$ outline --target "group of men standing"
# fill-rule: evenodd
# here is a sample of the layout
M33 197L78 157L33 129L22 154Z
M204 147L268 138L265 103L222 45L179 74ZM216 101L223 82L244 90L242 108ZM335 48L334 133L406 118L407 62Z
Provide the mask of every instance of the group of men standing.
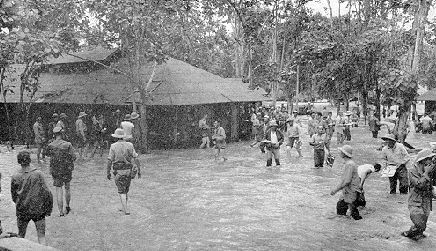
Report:
M288 115L283 119L280 113L272 114L272 120L267 113L260 119L261 113L253 113L251 120L253 124L253 132L255 141L251 145L252 147L258 144L262 153L267 153L267 166L271 166L273 157L276 164L280 165L280 157L279 150L281 145L286 141L286 150L288 158L290 158L292 148L295 148L299 157L302 157L301 148L302 144L301 137L301 121L298 117L296 110L292 115ZM344 114L340 112L336 120L333 120L331 112L324 111L319 113L313 112L310 117L307 123L309 138L309 143L314 149L314 162L315 168L323 167L326 156L331 156L330 151L330 143L335 131L337 134L337 141L338 145L342 145L344 140L351 141L351 135L350 128L353 124L351 116L352 112L346 112L344 118ZM326 164L332 164L328 160Z
M67 122L68 116L64 113L59 114L55 113L52 116L51 120L46 127L44 126L42 116L37 117L36 121L33 126L34 140L37 147L37 156L38 164L45 159L47 146L54 138L53 129L57 127L61 128L65 138L72 142L79 151L79 158L86 158L88 153L92 159L97 151L99 151L100 158L103 154L103 149L112 141L109 136L108 131L121 127L125 130L128 136L127 140L131 141L135 146L139 145L141 138L141 130L139 120L139 114L135 112L126 115L120 119L121 113L118 109L115 113L116 120L115 118L112 123L108 123L102 114L98 115L94 115L89 119L86 118L90 115L83 111L79 113L75 121L74 125L69 126Z

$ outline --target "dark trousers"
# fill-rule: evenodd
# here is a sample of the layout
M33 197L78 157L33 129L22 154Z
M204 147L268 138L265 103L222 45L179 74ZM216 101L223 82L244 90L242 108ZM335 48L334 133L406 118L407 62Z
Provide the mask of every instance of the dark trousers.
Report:
M373 138L377 138L378 136L378 131L372 131L372 134Z
M426 229L427 225L427 221L430 213L430 204L425 205L425 204L420 205L422 206L409 206L410 216L410 218L414 224L407 233L408 238L409 237L413 237L418 235L422 235L423 233Z
M345 127L344 132L345 139L346 141L350 141L351 139L351 134L350 129L349 127Z
M324 162L325 158L325 153L324 149L314 149L314 163L315 167L323 167Z
M392 194L396 194L397 180L399 180L399 190L401 194L407 194L408 192L409 187L408 180L408 174L406 166L403 164L398 167L393 177L389 177L390 187L390 193Z
M358 220L356 219L361 219L358 209L357 200L352 203L348 203L343 200L339 200L337 203L337 214L340 215L346 215L348 209L350 209L352 218Z

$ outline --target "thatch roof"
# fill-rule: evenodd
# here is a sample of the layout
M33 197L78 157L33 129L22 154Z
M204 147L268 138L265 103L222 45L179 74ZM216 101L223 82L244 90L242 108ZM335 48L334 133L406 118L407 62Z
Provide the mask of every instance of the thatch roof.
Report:
M433 90L430 90L424 93L417 98L417 100L422 101L436 101L436 89L431 89Z
M62 55L57 58L49 58L47 62L44 64L51 65L62 64L79 63L92 60L97 61L104 61L108 59L114 54L120 50L116 49L112 49L108 50L101 47L98 47L93 50L74 53L74 55L78 56L79 57L75 57L70 55ZM84 58L88 59L89 60L84 60Z
M156 67L155 75L149 89L154 90L147 101L146 105L189 105L236 102L253 102L266 100L262 91L257 90L253 91L248 89L248 85L243 84L242 80L226 79L190 65L185 62L170 58L166 62ZM101 69L86 73L41 73L39 80L41 85L36 95L36 102L43 103L65 103L88 104L106 104L121 105L131 103L134 97L139 104L140 100L138 95L131 95L133 91L131 82L125 75L117 73L109 69ZM140 79L142 83L147 83L153 68L151 64L144 64L135 78ZM9 83L16 86L14 95L8 95L8 102L19 102L19 76L14 79L9 79ZM122 58L117 63L118 68L128 73L127 60ZM20 66L16 66L16 74L20 74ZM77 63L76 59L72 58L72 63ZM30 100L26 96L25 103ZM88 58L85 53L81 56Z

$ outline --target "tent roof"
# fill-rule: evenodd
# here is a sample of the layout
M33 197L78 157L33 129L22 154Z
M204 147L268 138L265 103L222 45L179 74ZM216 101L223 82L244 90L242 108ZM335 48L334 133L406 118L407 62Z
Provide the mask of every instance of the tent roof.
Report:
M241 79L226 79L190 65L185 62L170 58L166 62L156 67L155 75L149 89L154 90L147 101L146 105L191 105L236 102L253 102L266 100L263 90L250 90L243 84ZM65 103L88 104L105 104L122 105L133 101L140 102L139 93L132 95L133 91L131 80L125 75L116 73L109 69L101 69L86 73L41 73L39 80L41 84L34 100L38 103ZM14 85L15 94L7 95L7 102L19 102L19 74L22 70L23 65L14 65L15 78L6 78L5 84ZM143 83L147 83L153 69L152 64L146 64L140 69L140 73L135 75L135 79L139 79ZM126 59L121 58L117 63L118 68L128 72ZM29 97L24 97L25 102L30 101ZM9 76L14 75L9 72Z
M75 57L70 55L62 55L57 58L52 57L52 58L47 59L49 60L44 64L49 65L63 64L74 63L79 63L87 61L103 61L107 59L119 50L117 48L109 50L101 47L97 47L93 50L85 51L75 53L73 54L79 57ZM89 60L84 60L87 59Z
M431 89L433 90L430 90L420 95L417 99L417 100L422 101L436 101L436 89Z

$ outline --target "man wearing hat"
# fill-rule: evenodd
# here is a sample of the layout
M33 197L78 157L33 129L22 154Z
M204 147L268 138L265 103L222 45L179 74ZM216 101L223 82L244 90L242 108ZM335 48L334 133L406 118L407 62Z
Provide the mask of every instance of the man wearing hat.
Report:
M358 173L357 165L355 163L352 159L353 151L352 147L348 145L344 145L343 147L338 148L340 157L344 159L344 172L342 175L341 180L337 186L331 190L330 194L335 195L338 191L342 190L343 193L340 199L337 203L337 215L346 215L347 210L350 209L352 218L355 220L360 220L362 218L359 213L357 206L357 201L360 184L360 179Z
M327 135L324 132L324 127L320 124L317 129L317 133L313 135L311 139L310 140L310 145L313 146L314 150L314 164L315 168L322 168L325 160L325 150L326 148L329 153L329 149L326 143L327 139Z
M64 113L61 113L59 116L59 120L56 125L56 127L58 127L62 128L62 131L65 132L66 130L65 120L68 116Z
M344 133L345 125L345 118L343 117L343 113L344 112L340 111L337 116L335 125L335 129L337 137L337 144L339 145L343 144L343 143L345 139Z
M317 114L314 112L312 112L311 116L308 121L308 130L309 138L313 138L311 137L316 133L317 129L319 122L318 124Z
M269 130L270 124L270 118L268 115L264 115L263 120L263 124L260 126L259 127L257 139L261 141L262 140L265 138L265 135L268 130ZM260 142L259 147L262 153L265 153L265 144L264 142Z
M301 123L301 121L298 117L298 111L296 110L295 109L291 115L294 121L294 124L296 124L300 127L302 126Z
M139 179L141 176L140 164L138 159L138 155L135 150L133 144L124 140L125 134L124 130L118 127L111 136L119 140L112 144L111 144L108 157L107 170L107 177L110 181L111 177L111 169L115 177L115 183L117 187L120 198L125 216L130 214L127 203L128 199L128 194L132 178L136 175L135 171L136 169Z
M344 131L345 140L347 141L351 141L351 126L353 123L351 118L352 112L350 111L346 111L344 115L346 116L345 120Z
M37 162L40 163L41 156L42 150L45 146L46 142L45 131L42 122L42 118L39 116L33 126L34 136L35 134L35 140L34 140L37 147ZM43 161L45 156L43 152L42 156L42 160L43 158Z
M125 121L122 121L120 126L124 131L125 137L124 139L129 142L132 142L133 144L133 136L132 132L133 132L134 125L131 121L131 114L126 114L124 120Z
M269 128L266 132L264 138L265 143L266 141L267 162L266 166L268 167L272 165L272 158L274 155L275 162L277 166L280 165L280 147L284 141L284 137L282 133L278 130L277 129L278 125L275 120L271 120L269 124Z
M382 156L381 159L382 159L381 163L384 170L385 175L389 177L390 187L390 194L395 194L396 192L397 180L399 180L399 190L401 194L408 194L408 175L407 171L406 164L410 159L409 155L406 149L402 143L396 142L394 134L388 134L380 138L388 144L383 147L381 152Z
M67 214L71 211L70 204L71 197L70 188L70 182L72 178L72 172L74 169L74 161L76 160L76 156L71 143L62 139L63 135L62 128L60 127L56 127L53 129L53 133L55 136L55 140L48 145L48 156L50 156L50 165L49 172L53 178L53 184L56 188L57 200L58 207L60 214L60 216L64 216L65 212ZM65 187L65 191L66 211L64 212L63 207L63 186Z
M83 121L82 118L86 116L87 114L84 112L80 112L77 119L75 123L76 134L78 142L78 146L77 146L79 150L79 157L82 158L84 148L86 147L86 141L87 143L86 135L87 129L86 125ZM85 156L86 158L86 154L85 152Z
M286 120L286 123L285 130L288 141L286 145L286 148L289 160L290 160L291 156L291 150L295 145L295 148L300 157L302 157L301 150L300 131L299 127L295 122L294 124L294 119L291 117Z
M49 124L47 129L48 143L52 142L54 138L53 130L56 126L57 123L59 119L59 115L56 113L55 112L52 116L52 120Z
M432 209L432 199L434 195L434 182L436 178L436 168L433 159L436 155L431 149L423 149L418 154L414 163L414 167L410 172L410 195L408 201L408 206L410 214L410 219L412 220L413 224L409 230L402 233L403 236L408 237L414 240L418 240L426 236L422 233L426 230L426 225L430 212Z

